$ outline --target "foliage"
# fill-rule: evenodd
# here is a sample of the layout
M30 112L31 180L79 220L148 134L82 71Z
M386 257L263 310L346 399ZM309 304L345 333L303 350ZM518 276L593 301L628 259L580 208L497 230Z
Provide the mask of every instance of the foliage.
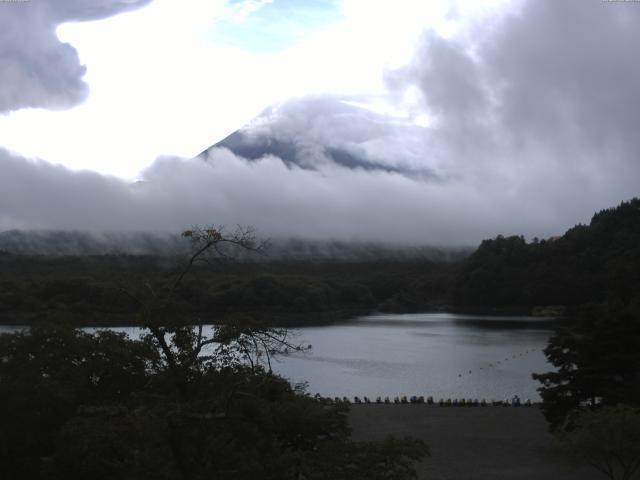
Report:
M257 366L252 368L239 362L225 366L203 360L186 375L186 384L176 383L174 374L147 340L132 340L111 332L83 333L70 327L52 324L33 325L31 332L0 335L2 358L0 365L0 462L6 479L73 478L115 479L246 478L299 478L299 472L309 472L308 478L412 478L413 462L425 454L427 449L419 442L392 439L380 444L352 442L349 438L345 406L336 406L297 392L284 380ZM364 475L377 464L376 475ZM354 466L362 467L361 473L355 474Z
M584 307L573 322L563 324L550 340L544 352L556 371L532 376L543 384L539 390L543 399L543 411L552 428L572 429L575 415L584 407L612 406L622 404L640 406L640 307L636 304L624 306L613 304L605 307L599 306Z
M455 283L454 303L458 305L485 308L531 308L538 305L561 305L576 306L591 302L601 302L608 298L628 304L640 289L640 199L635 198L616 207L596 213L588 226L578 225L559 237L527 243L523 237L514 236L508 237L499 236L492 240L485 240L473 254L464 262Z
M134 393L146 385L158 361L158 353L145 343L126 339L123 334L106 331L89 334L55 323L33 325L30 331L0 336L0 459L5 472L13 472L13 478L38 478L43 460L52 453L58 430L77 414L79 406L108 402L128 402Z
M543 401L543 412L552 430L571 431L578 425L578 418L586 411L621 405L640 407L640 199L633 199L618 206L595 214L589 226L576 226L558 239L527 244L523 240L503 239L487 243L477 257L471 259L466 268L470 278L483 268L496 271L496 265L509 265L514 271L484 292L489 302L496 298L492 288L501 289L501 281L514 281L513 302L529 305L559 304L573 306L548 343L545 354L556 371L532 375L543 384L539 389Z
M578 417L576 428L571 432L566 432L558 436L560 445L566 454L578 460L584 461L611 479L630 480L640 467L640 409L625 407L606 407L593 412L587 410Z
M214 269L206 261L193 266L190 276L182 281L174 303L174 314L211 322L232 314L246 314L280 324L304 324L321 322L326 318L378 310L400 312L429 310L450 304L451 289L455 268L455 264L424 261L376 261L356 262L306 261L288 262L271 260L268 256L261 256L258 261L234 261L228 258L208 259L216 264ZM149 279L154 284L168 283L175 277L178 260L164 257L143 257L113 255L96 257L34 257L14 256L0 257L0 324L25 324L57 312L78 325L123 325L140 324L139 305L116 286L138 292Z
M271 356L284 349L306 348L291 343L286 330L270 328L248 317L231 317L207 331L184 305L190 302L182 283L194 272L195 261L206 260L209 252L227 256L229 246L245 249L257 249L250 231L240 230L227 234L219 228L189 230L184 234L193 241L194 250L185 265L163 278L149 278L121 289L137 307L140 322L148 331L138 341L113 332L86 333L56 321L33 324L30 330L0 336L0 469L6 479L205 479L272 479L329 478L336 479L415 478L413 463L428 453L421 441L389 439L380 443L361 443L350 441L346 407L307 396L267 369Z

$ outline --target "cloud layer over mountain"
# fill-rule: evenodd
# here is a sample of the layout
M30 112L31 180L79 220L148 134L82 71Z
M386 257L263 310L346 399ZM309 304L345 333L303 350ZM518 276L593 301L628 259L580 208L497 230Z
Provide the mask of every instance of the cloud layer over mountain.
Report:
M216 144L211 148L226 148L244 158L256 160L268 155L273 155L283 160L286 165L300 167L304 169L317 169L333 164L353 169L402 173L411 176L435 179L439 175L429 163L427 137L427 130L404 119L378 113L359 106L350 98L323 96L314 96L292 100L267 109L248 125Z
M454 185L425 187L423 182L395 173L356 171L336 166L328 166L319 171L287 166L277 157L266 157L256 162L247 161L224 149L216 149L210 153L208 162L170 158L160 159L145 172L145 183L128 185L122 181L88 172L73 172L41 162L29 162L0 150L0 168L8 174L0 179L0 228L83 229L102 231L134 230L139 231L178 231L193 224L210 223L254 225L264 236L296 236L321 239L332 238L439 244L463 244L493 233L501 224L490 216L491 201Z
M509 191L481 190L460 182L430 183L397 173L357 170L328 165L319 170L288 167L277 157L270 156L257 161L248 161L224 149L212 150L207 162L169 158L160 159L145 172L145 182L131 185L117 179L104 177L90 172L73 172L41 162L29 162L0 150L0 168L8 174L0 179L0 229L24 228L114 231L179 231L193 224L253 225L262 235L274 237L287 236L321 239L339 239L439 245L468 245L499 233L521 233L529 235L550 235L566 227L563 215L554 215L550 204L544 201L518 202Z
M531 0L517 4L511 13L491 24L475 25L466 35L443 38L426 31L410 65L387 73L388 101L401 103L409 90L418 92L418 102L405 117L376 112L356 106L368 99L323 97L296 99L274 108L197 159L161 158L144 172L144 182L134 185L88 172L76 173L41 162L29 161L0 149L0 228L30 228L177 231L194 223L252 224L265 235L393 241L438 244L471 244L500 233L543 237L557 234L599 210L639 194L640 67L633 46L640 42L640 8L632 3L571 0L560 2ZM25 105L57 106L76 101L84 95L78 58L49 38L43 42L60 49L59 85L50 79L0 100L0 110ZM414 121L422 114L431 120L427 124Z

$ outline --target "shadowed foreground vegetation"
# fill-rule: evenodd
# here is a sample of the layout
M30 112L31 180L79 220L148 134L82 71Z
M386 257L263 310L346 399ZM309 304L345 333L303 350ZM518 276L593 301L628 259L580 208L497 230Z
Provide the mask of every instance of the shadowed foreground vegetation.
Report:
M421 441L387 439L380 442L354 442L350 440L345 407L327 404L306 395L267 370L235 361L232 352L237 340L228 339L225 350L189 363L189 347L197 340L185 330L174 330L171 336L171 347L180 363L171 367L152 334L139 341L108 331L88 334L60 324L35 324L29 332L0 335L0 465L3 480L50 479L257 479L413 479L413 462L426 454L426 448Z
M256 320L226 319L217 323L211 334L205 334L200 318L192 316L186 281L198 275L194 266L224 245L244 250L260 250L249 230L239 229L229 235L214 227L184 231L192 244L192 255L169 275L123 285L118 290L133 302L136 315L145 332L140 340L110 331L87 333L66 324L63 320L33 323L30 329L0 336L0 471L3 479L149 479L186 480L212 478L225 479L414 479L414 462L428 453L422 441L388 438L380 442L355 442L350 439L345 407L310 397L272 373L270 359L284 350L302 350L306 347L290 343L286 330L266 326Z

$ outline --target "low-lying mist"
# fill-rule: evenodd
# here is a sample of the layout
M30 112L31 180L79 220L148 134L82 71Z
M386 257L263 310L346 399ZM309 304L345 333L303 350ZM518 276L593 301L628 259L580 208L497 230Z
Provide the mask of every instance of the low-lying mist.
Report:
M88 171L76 172L40 161L27 160L0 149L0 229L112 232L160 232L176 234L193 225L251 226L263 237L347 242L464 247L477 245L481 240L501 234L546 237L558 234L580 221L588 221L592 212L619 200L601 203L598 197L584 199L570 196L550 185L560 178L540 185L534 177L526 177L524 183L507 186L496 180L493 184L472 178L452 179L446 182L432 182L408 177L396 172L367 171L328 164L312 170L287 165L272 155L255 161L248 161L224 149L213 149L207 162L195 159L162 158L144 172L142 181L134 184ZM524 194L529 195L526 203L518 199Z
M76 231L31 230L11 230L0 233L0 254L63 256L114 255L184 256L190 252L190 242L178 234L139 232L100 233ZM265 243L264 252L258 253L234 249L227 252L234 258L245 261L374 261L384 260L395 261L424 260L449 262L464 258L471 252L471 248L456 248L413 245L414 246L385 243L307 240L298 238L277 238L273 239L257 238Z

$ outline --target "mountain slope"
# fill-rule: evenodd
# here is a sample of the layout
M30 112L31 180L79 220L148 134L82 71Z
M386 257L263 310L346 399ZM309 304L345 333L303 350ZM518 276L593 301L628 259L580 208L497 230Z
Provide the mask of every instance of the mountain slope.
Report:
M249 124L202 152L198 157L206 160L218 148L226 148L238 156L251 160L256 160L269 155L279 157L288 167L295 166L306 169L314 169L331 164L350 169L390 172L414 176L435 177L434 173L417 147L423 140L424 131L418 126L394 120L387 115L376 113L341 99L330 97L308 97L289 101L267 109Z

